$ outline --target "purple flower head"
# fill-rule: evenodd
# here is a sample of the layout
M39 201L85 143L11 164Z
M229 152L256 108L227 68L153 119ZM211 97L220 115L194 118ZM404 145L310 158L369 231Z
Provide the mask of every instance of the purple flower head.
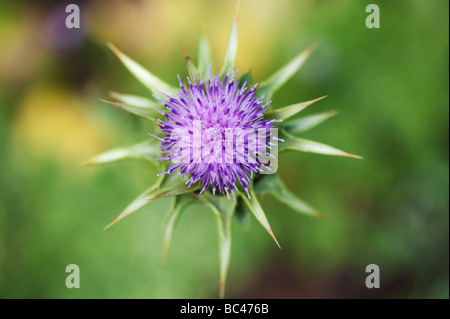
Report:
M236 79L237 72L230 71L222 81L218 75L212 77L211 70L208 80L204 81L203 76L188 78L188 88L183 84L179 76L180 89L174 98L165 95L166 101L159 101L167 108L167 112L160 112L166 117L166 121L158 120L158 124L165 135L161 140L161 149L167 156L158 159L172 162L167 171L158 175L171 174L179 170L173 178L181 175L190 177L186 183L189 187L197 182L202 187L200 194L211 186L214 196L217 188L229 198L230 191L235 199L234 190L238 190L237 181L243 187L249 197L248 191L252 182L253 173L262 173L266 170L270 171L269 158L275 156L269 152L273 144L270 139L278 139L272 134L273 124L276 120L264 120L264 114L270 101L264 104L261 97L255 97L258 84L248 90L245 82L241 85Z

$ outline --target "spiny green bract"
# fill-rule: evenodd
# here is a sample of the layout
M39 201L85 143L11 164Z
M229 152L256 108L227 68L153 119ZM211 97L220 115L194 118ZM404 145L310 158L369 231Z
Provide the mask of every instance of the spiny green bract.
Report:
M199 196L199 185L188 188L184 181L180 182L172 179L166 175L158 176L153 184L126 207L106 228L136 211L154 199L171 196L172 200L164 222L164 255L167 257L171 243L172 235L179 216L188 206L196 201L200 201L209 206L217 218L219 238L220 278L220 297L224 298L226 276L229 264L231 247L231 225L233 216L246 227L252 213L278 244L265 214L257 198L258 194L269 194L295 211L317 217L323 216L317 210L299 198L285 186L278 174L253 176L253 185L249 192L249 198L240 191L236 193L236 203L223 196L214 196L208 191ZM332 111L290 120L288 119L315 102L319 101L324 97L275 109L270 108L264 113L266 119L280 119L284 121L278 124L280 138L285 141L279 145L278 152L289 150L358 158L359 157L321 143L297 137L293 135L311 129L337 113ZM86 165L105 164L130 159L142 159L154 163L161 172L167 170L167 163L155 160L161 156L160 146L155 139L146 141L129 147L110 150L87 161ZM266 101L298 71L317 46L312 45L295 57L271 76L260 83L256 95ZM157 77L117 49L114 45L108 44L110 48L130 72L159 99L165 99L164 95L174 96L178 90ZM125 110L154 122L164 116L157 110L158 102L145 97L111 92L110 96L117 101L103 101L119 107ZM208 74L212 66L209 43L206 38L201 37L199 43L197 67L185 53L186 65L192 80L202 74ZM237 18L232 24L225 56L219 75L223 77L234 67L237 52L238 40ZM247 85L251 86L251 73L241 76L240 82L247 81Z

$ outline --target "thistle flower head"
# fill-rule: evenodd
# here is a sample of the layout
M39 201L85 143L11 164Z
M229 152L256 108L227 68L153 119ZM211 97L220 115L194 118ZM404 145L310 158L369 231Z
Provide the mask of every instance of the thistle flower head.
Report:
M187 79L187 85L183 84L179 76L179 90L166 83L124 54L111 44L109 46L132 74L154 94L155 99L164 106L163 111L157 102L144 97L126 94L112 93L111 96L120 102L104 101L156 123L159 130L154 137L161 141L159 145L152 139L129 147L113 149L97 156L85 163L90 165L110 163L128 159L145 159L157 165L161 173L151 186L128 205L107 228L157 198L168 197L173 198L164 223L164 252L167 257L177 219L185 208L196 201L200 201L208 205L217 217L219 236L220 280L220 296L223 297L231 250L231 221L234 216L246 227L249 215L253 215L278 244L267 218L257 198L256 194L270 194L296 212L318 217L323 215L294 194L283 182L276 172L276 157L273 153L285 151L295 151L358 158L360 157L321 143L297 137L296 134L309 130L337 113L329 112L289 119L321 98L277 108L269 107L271 96L297 72L317 46L310 46L258 85L236 80L237 73L234 69L238 43L237 12L231 28L223 64L218 75L213 75L211 52L206 38L201 38L199 44L199 59L197 67L185 53L187 72L193 76ZM168 175L178 172L172 178L182 175L188 181L178 184L171 183ZM232 192L234 201L227 200L224 196L213 196L205 191L210 188L216 195L216 190L227 195ZM274 122L282 122L278 124L281 140L273 129ZM278 139L283 142L280 148L276 149ZM256 180L253 175L266 173ZM204 79L203 75L209 72L209 77ZM193 193L199 189L201 196ZM240 191L241 186L247 195ZM246 77L251 81L251 74Z
M215 195L217 187L219 192L228 194L231 192L235 201L234 190L238 190L237 181L248 194L253 173L260 173L265 169L270 170L261 156L275 156L269 153L272 135L271 130L276 120L264 120L264 113L271 101L264 103L262 97L254 97L258 84L250 89L246 88L247 82L241 83L236 81L237 71L230 70L223 80L217 75L213 76L210 71L209 78L204 81L202 75L196 80L195 76L186 78L189 86L185 87L178 75L180 89L175 97L167 97L165 101L160 102L168 109L163 114L166 120L158 119L160 128L164 133L161 146L162 152L168 155L159 159L173 162L166 172L160 174L170 174L179 171L174 177L181 176L190 176L186 183L189 187L194 183L199 183L202 187L200 194L210 187Z

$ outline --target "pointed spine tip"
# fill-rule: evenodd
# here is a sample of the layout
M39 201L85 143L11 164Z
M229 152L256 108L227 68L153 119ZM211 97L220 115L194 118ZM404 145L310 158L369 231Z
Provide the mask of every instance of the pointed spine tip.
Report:
M308 106L328 97L328 95L326 95L321 97L320 97L313 100L311 100L307 102L307 106Z
M322 220L329 220L327 216L320 212L316 211L314 212L314 216Z
M355 154L346 153L346 155L344 156L348 157L362 160L363 158L362 156L354 155Z
M115 45L110 42L108 42L106 43L108 47L116 56L121 57L123 54Z
M315 42L307 48L307 54L309 55L315 51L319 45L319 43L317 42Z
M335 116L339 113L337 110L333 110L326 113L326 114L328 118Z
M122 107L122 104L118 102L111 101L103 99L97 99L105 103L118 107Z
M88 159L90 160L87 160L83 162L78 164L77 167L80 168L89 166L93 164L92 159Z
M168 247L164 247L163 255L163 259L166 263L168 261L169 253L169 249Z
M281 247L274 234L272 230L270 230L268 231L271 236L279 248L280 250L281 248Z
M239 13L240 4L240 0L238 0L235 7L234 16L234 21L237 21Z
M109 228L121 219L122 218L118 217L115 219L109 224L105 227L104 226L104 230L107 230Z
M225 279L221 279L220 284L220 288L219 295L220 299L224 299L225 295Z
M185 50L185 49L182 44L181 47L183 53L186 60L189 60L190 59L186 51Z

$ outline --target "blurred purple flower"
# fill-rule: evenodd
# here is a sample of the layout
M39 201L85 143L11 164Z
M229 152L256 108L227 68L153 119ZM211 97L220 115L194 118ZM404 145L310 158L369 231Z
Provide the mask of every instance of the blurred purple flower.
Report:
M83 20L81 20L80 28L68 28L66 25L66 20L70 13L66 13L66 7L69 3L57 4L49 13L46 20L45 33L46 37L45 39L48 46L55 51L70 52L77 51L82 45L84 35ZM80 19L84 16L80 13ZM80 7L80 11L82 11L81 5Z

